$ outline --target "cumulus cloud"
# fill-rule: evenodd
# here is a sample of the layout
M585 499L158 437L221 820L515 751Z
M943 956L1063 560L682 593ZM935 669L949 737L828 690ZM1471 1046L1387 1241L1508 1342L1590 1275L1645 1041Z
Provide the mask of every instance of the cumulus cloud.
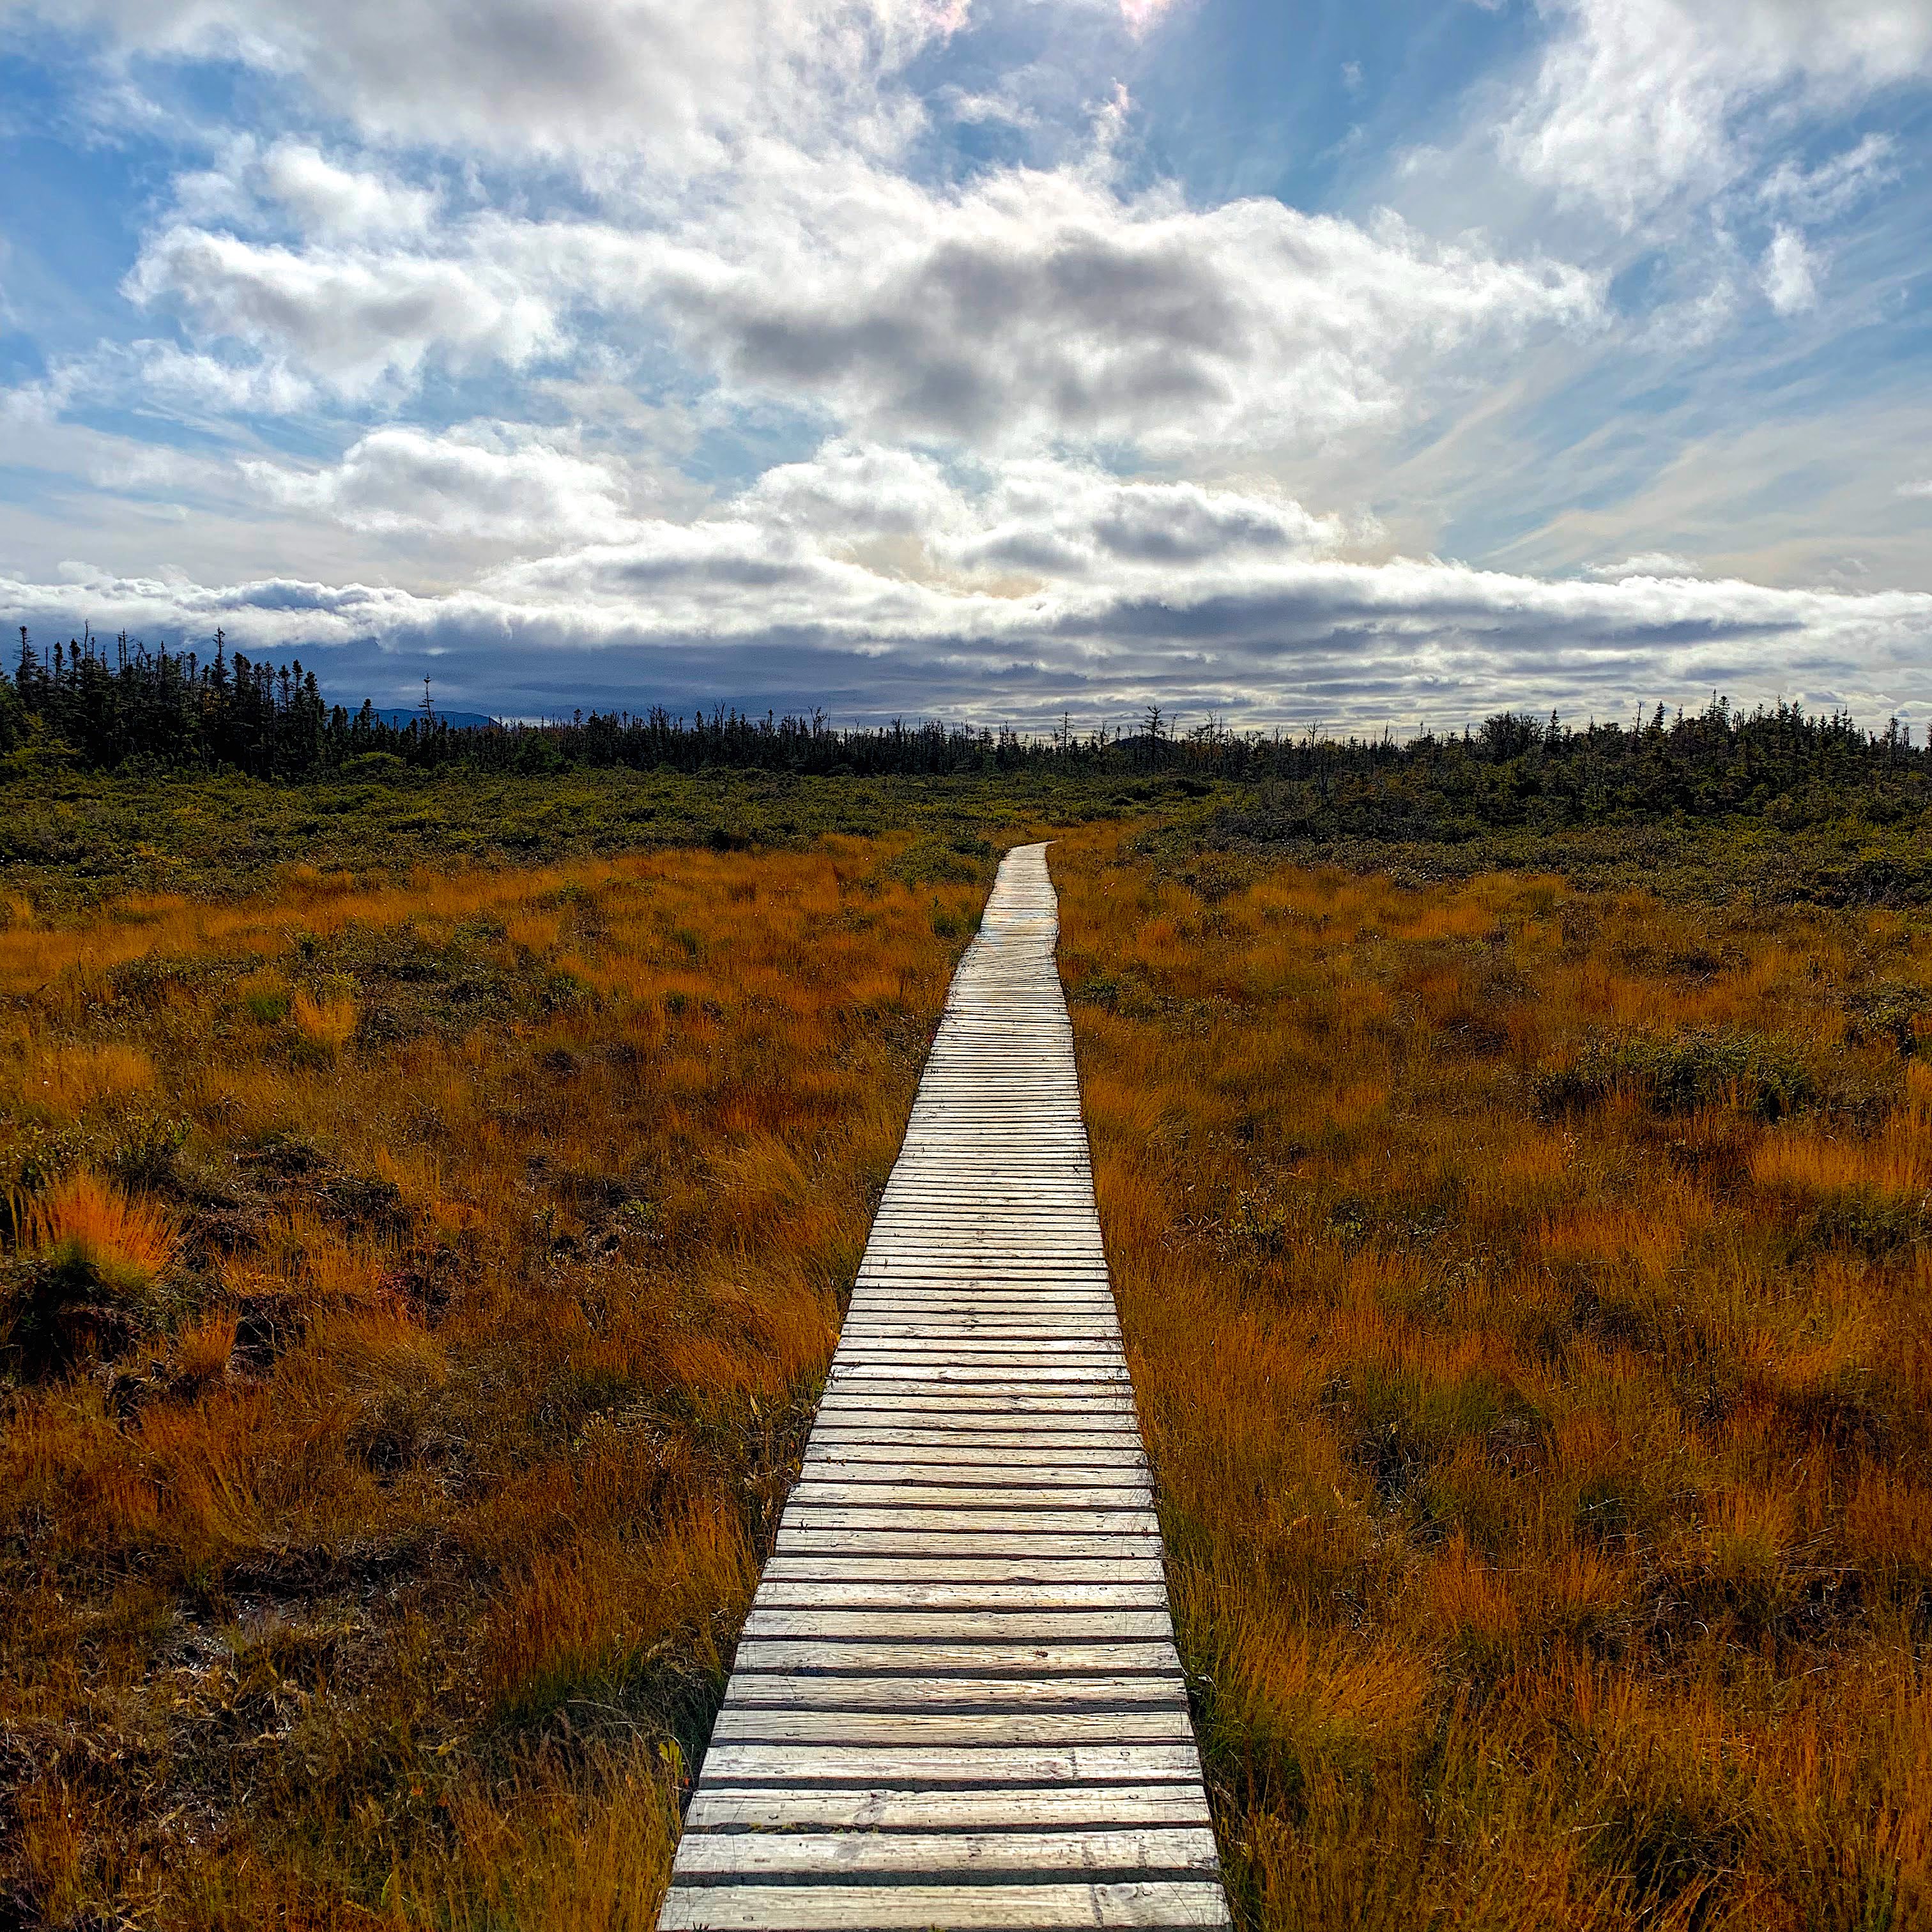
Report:
M1196 209L1169 189L1124 196L1112 180L1130 106L1118 86L1091 113L1086 148L1061 168L990 167L955 185L914 179L897 164L925 110L898 79L910 54L959 28L966 8L936 0L489 0L482 10L441 0L343 0L328 14L285 0L32 0L43 16L106 28L127 46L293 72L374 131L419 141L600 140L587 212L566 218L446 205L434 187L300 140L234 140L213 167L184 181L124 284L130 300L182 323L203 376L294 400L302 388L393 403L435 374L524 370L578 344L668 328L688 363L738 398L816 409L862 436L952 439L993 449L1126 444L1154 453L1319 451L1340 439L1385 434L1424 412L1472 354L1503 354L1540 332L1589 327L1601 313L1598 284L1564 263L1501 258L1476 241L1432 242L1387 215L1366 226L1258 198ZM626 145L600 106L612 88L646 150L661 127L728 130L698 164L632 178L612 161ZM679 89L682 106L653 114L652 87Z
M1529 92L1500 131L1504 152L1525 173L1569 195L1594 201L1625 227L1679 191L1714 193L1729 185L1746 166L1752 143L1740 120L1747 108L1792 90L1826 104L1840 104L1880 86L1932 70L1932 5L1925 0L1840 0L1828 8L1804 0L1729 0L1722 8L1696 4L1694 0L1544 0L1554 30ZM1868 151L1860 164L1868 185L1881 158ZM1827 178L1816 192L1851 191L1853 176L1834 185Z
M814 397L867 434L958 437L1003 447L1057 440L1129 442L1150 450L1300 445L1398 423L1418 389L1478 344L1499 349L1535 330L1588 327L1600 312L1594 280L1563 263L1503 260L1474 246L1432 243L1388 217L1372 230L1258 198L1197 211L1166 191L1128 200L1082 172L994 172L961 191L938 191L874 170L849 170L776 217L767 204L734 230L686 230L650 268L689 353L712 357L736 384L770 394Z
M936 0L336 0L324 8L308 0L10 0L0 11L109 35L118 47L169 57L231 60L272 74L299 74L332 109L375 134L430 146L585 154L615 147L681 164L718 153L752 122L801 124L832 117L855 136L880 112L865 84L881 66L896 66L961 22L965 8Z
M267 497L284 507L326 515L351 529L383 534L422 533L519 542L563 536L581 542L608 540L629 527L628 490L616 465L574 454L534 431L485 424L438 435L403 426L378 430L359 440L332 466L306 471L256 460L242 464L243 472Z
M1372 520L1350 529L1340 517L1312 515L1287 496L1254 488L1208 488L1192 483L1120 478L1091 464L1060 458L1021 458L952 476L931 456L838 438L806 461L776 466L766 472L731 504L729 514L748 526L763 525L788 542L801 539L886 574L938 584L1023 594L1052 580L1102 577L1118 583L1141 571L1157 575L1207 562L1332 554L1352 538L1376 535Z
M1084 0L1060 44L1104 50L1101 65L991 73L980 54L1042 8L1010 6L946 86L915 58L970 28L959 0L0 0L0 19L33 11L150 63L221 59L266 78L278 130L195 137L194 166L158 199L124 289L141 340L61 356L0 404L28 424L104 401L218 419L286 413L286 447L342 450L332 462L266 461L238 423L218 466L278 509L277 555L326 557L291 576L194 584L37 568L0 587L23 622L204 634L220 623L250 647L326 650L344 696L406 681L424 654L481 709L700 693L1043 719L1062 709L1204 704L1256 722L1407 721L1457 706L1624 701L1764 677L1821 700L1930 706L1928 598L1774 590L1700 580L1688 559L1640 547L1692 524L1592 537L1589 555L1636 553L1562 582L1398 559L1366 512L1324 507L1322 477L1408 476L1390 520L1420 548L1411 459L1455 439L1541 350L1587 339L1664 356L1706 344L1762 298L1786 315L1815 304L1832 243L1814 234L1898 173L1896 148L1877 135L1767 168L1760 129L1927 68L1932 0L1851 1L1744 0L1721 16L1684 0L1544 0L1550 38L1502 142L1524 173L1636 228L1674 196L1729 195L1700 221L1700 282L1660 274L1642 327L1608 328L1604 279L1443 220L1431 234L1388 215L1316 216L1258 197L1205 207L1134 172L1137 117L1110 68L1167 9L1156 0ZM613 434L658 410L686 425L688 515L644 486L652 453ZM214 488L205 467L103 466L104 489ZM448 557L488 545L488 568L464 584ZM417 590L342 580L410 574ZM998 140L949 136L997 118ZM580 418L583 436L530 424Z
M376 172L339 166L310 145L286 140L274 144L261 158L258 170L263 194L288 212L303 231L331 237L352 238L422 234L429 229L436 212L438 197L434 191L401 184Z
M1551 581L1430 560L1349 561L1348 529L1274 492L1120 478L1079 463L1035 458L958 472L929 455L836 440L801 463L779 466L695 520L629 514L618 481L590 462L526 434L517 443L374 433L326 471L260 479L302 507L485 534L524 533L592 502L597 538L503 562L447 594L287 578L206 586L71 568L56 583L0 580L0 602L35 628L92 623L142 635L205 635L219 624L245 647L322 652L341 695L391 694L431 662L449 700L530 713L577 701L831 700L872 713L935 711L1038 725L1070 709L1087 717L1130 715L1147 700L1211 707L1242 722L1374 725L1516 703L1610 711L1718 685L1744 701L1777 689L1876 712L1932 711L1932 595L1790 590L1695 578L1682 557L1639 555L1585 580Z
M1618 562L1589 566L1588 574L1600 580L1616 582L1639 578L1672 580L1699 577L1700 568L1693 560L1670 552L1652 551L1634 554Z
M369 236L370 208L393 204L400 191L301 151L278 154L312 193L362 225L358 239L324 234L297 246L176 220L149 238L126 286L134 300L184 317L204 338L239 345L350 398L412 385L432 369L524 368L571 347L575 316L667 324L692 364L723 378L735 394L818 405L863 436L950 438L1003 451L1066 442L1134 445L1154 452L1321 448L1336 438L1385 433L1424 408L1472 352L1500 352L1538 333L1590 328L1601 314L1598 283L1564 263L1502 259L1474 244L1433 243L1388 216L1368 227L1259 198L1196 210L1168 190L1124 198L1090 169L997 169L963 189L928 187L850 154L812 162L787 150L742 178L730 206L708 202L658 226L476 212L407 244Z
M554 306L487 260L320 248L302 250L250 242L232 234L176 224L149 239L125 284L125 293L141 306L162 305L186 316L209 338L245 343L277 362L297 364L346 395L367 395L389 380L412 380L432 354L458 369L494 361L517 369L562 346L563 334Z

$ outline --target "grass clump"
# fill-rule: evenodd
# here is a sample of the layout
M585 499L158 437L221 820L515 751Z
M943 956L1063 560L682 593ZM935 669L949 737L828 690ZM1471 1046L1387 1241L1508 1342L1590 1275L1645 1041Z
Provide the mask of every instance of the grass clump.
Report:
M89 1168L80 1168L58 1178L37 1195L14 1195L11 1214L18 1241L1 1318L5 1353L30 1379L59 1372L76 1362L128 1348L152 1330L158 1316L154 1288L179 1248L178 1217L153 1198L132 1194Z
M22 1246L42 1268L59 1270L110 1294L132 1297L148 1288L172 1258L179 1235L172 1217L154 1202L131 1198L112 1182L83 1168L54 1184L46 1192L16 1207Z
M1546 1112L1598 1108L1618 1090L1628 1090L1642 1106L1661 1114L1688 1114L1712 1108L1733 1108L1762 1120L1776 1120L1815 1102L1819 1090L1816 1078L1799 1056L1782 1044L1734 1030L1694 1028L1674 1035L1634 1034L1588 1039L1576 1056L1554 1067L1540 1070L1535 1082L1538 1101Z

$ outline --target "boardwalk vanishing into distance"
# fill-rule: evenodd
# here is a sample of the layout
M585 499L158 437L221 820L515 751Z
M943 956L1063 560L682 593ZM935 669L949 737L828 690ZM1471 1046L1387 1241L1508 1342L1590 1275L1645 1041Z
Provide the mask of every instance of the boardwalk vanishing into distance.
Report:
M1041 844L1009 853L957 977L867 1249L805 1461L752 1610L686 1822L661 1927L886 1932L932 1928L1214 1927L1229 1922L1165 1589L1159 1534L1098 1225L1069 1022L1056 969L1057 907Z

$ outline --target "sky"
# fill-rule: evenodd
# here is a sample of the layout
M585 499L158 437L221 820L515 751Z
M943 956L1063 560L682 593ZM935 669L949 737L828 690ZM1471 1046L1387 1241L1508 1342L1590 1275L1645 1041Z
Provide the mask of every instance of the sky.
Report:
M299 655L339 700L412 702L534 718L584 708L821 706L838 722L933 716L1021 727L1126 725L1155 703L1187 728L1455 730L1506 706L1600 719L1726 696L1932 724L1932 0L0 0L0 620L46 644L74 632Z

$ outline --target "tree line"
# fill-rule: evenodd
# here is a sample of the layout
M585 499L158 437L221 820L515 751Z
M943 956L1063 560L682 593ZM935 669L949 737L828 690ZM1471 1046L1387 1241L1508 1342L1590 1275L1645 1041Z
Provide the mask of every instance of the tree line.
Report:
M242 772L262 779L292 781L398 769L542 774L584 767L754 770L808 775L928 776L1030 770L1118 780L1234 781L1258 789L1251 810L1270 836L1450 837L1508 824L1548 826L1754 813L1808 819L1843 808L1888 822L1932 806L1932 751L1895 720L1874 733L1841 712L1814 716L1786 704L1745 711L1718 697L1702 710L1582 725L1504 710L1464 733L1353 737L1234 732L1211 718L1184 734L1154 705L1130 729L1027 735L932 721L838 728L820 712L757 716L724 705L700 713L579 712L565 721L458 727L425 706L407 722L327 701L312 670L230 652L219 632L208 654L83 636L41 652L23 628L14 667L0 671L0 754L38 745L92 769Z

